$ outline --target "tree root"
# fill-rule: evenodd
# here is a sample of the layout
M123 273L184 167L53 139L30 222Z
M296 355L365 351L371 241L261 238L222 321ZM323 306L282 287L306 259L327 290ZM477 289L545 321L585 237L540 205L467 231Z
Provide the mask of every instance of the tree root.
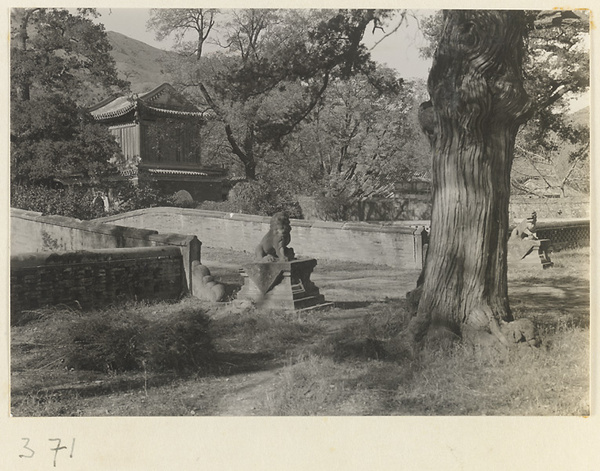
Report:
M381 346L385 351L385 358L398 361L415 359L422 348L425 344L439 346L449 345L459 339L467 345L473 348L474 353L483 358L487 358L491 361L504 361L508 360L509 351L524 344L530 347L538 347L541 343L536 331L535 326L530 319L519 319L515 321L498 324L495 320L490 321L489 330L463 325L461 338L449 330L439 327L431 327L426 336L421 340L416 340L413 332L408 328Z
M522 318L511 322L504 323L500 326L500 330L509 341L514 344L524 344L533 347L539 347L541 344L541 340L538 335L535 325L530 319Z

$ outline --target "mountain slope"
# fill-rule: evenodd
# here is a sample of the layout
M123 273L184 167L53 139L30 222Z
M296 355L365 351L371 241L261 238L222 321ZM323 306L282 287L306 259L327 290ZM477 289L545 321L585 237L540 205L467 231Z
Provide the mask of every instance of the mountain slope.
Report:
M573 113L569 117L570 121L575 125L579 127L589 127L590 110L589 106L587 106Z
M133 93L140 93L151 89L165 82L171 82L171 76L166 71L168 58L173 57L175 53L162 50L149 45L116 32L108 31L107 36L113 48L111 55L115 59L120 78L131 82L131 88Z

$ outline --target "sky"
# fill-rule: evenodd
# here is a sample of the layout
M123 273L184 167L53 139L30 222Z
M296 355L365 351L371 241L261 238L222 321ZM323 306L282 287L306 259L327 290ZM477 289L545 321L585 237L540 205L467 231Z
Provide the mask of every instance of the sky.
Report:
M398 70L400 76L406 79L422 78L426 80L432 59L422 59L419 55L418 48L425 45L425 41L418 27L416 18L408 18L406 22L402 24L398 31L386 38L371 51L373 59L392 68ZM150 14L148 9L117 8L105 9L99 8L98 12L102 15L95 21L104 24L106 30L120 33L161 49L170 49L173 43L167 40L160 42L155 40L154 33L146 31L146 24ZM365 37L367 46L371 47L382 36L380 32L374 35L367 31ZM434 12L430 10L417 12L422 15Z

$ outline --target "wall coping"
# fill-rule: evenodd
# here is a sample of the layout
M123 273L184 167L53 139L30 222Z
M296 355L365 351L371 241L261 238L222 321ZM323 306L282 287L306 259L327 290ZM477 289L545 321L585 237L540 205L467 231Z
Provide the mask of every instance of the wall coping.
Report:
M430 221L395 221L373 222L341 222L312 220L290 219L292 228L299 227L333 229L354 231L371 232L381 232L414 233L415 229L421 226L428 226ZM151 208L141 209L112 216L103 217L93 221L100 223L107 223L118 220L122 221L132 217L142 216L146 214L166 213L186 216L230 220L264 224L268 225L270 221L270 217L266 216L252 215L240 213L230 213L197 209L168 207L155 207Z
M11 256L10 265L11 269L30 268L41 266L62 265L69 265L93 262L105 262L127 260L150 258L182 258L180 248L171 246L162 246L160 247L111 248L107 249L92 249L77 251L45 252L33 252L20 254Z
M370 232L387 232L412 233L418 228L430 226L430 220L399 221L365 222L354 221L344 222L294 219L290 219L292 227L325 228ZM164 207L155 207L136 210L129 212L97 219L93 221L101 223L125 219L151 213L167 213L219 219L233 220L258 223L269 224L270 217L246 214L186 208ZM548 228L569 227L590 224L590 218L555 218L538 220L537 229ZM522 219L516 219L508 225L512 230Z
M11 217L16 217L27 220L80 230L86 232L111 236L122 239L133 239L146 240L167 245L186 246L193 240L198 238L194 235L185 235L174 233L160 233L156 230L142 229L108 223L102 220L83 221L78 219L64 216L50 215L42 215L42 213L24 210L16 208L11 208Z

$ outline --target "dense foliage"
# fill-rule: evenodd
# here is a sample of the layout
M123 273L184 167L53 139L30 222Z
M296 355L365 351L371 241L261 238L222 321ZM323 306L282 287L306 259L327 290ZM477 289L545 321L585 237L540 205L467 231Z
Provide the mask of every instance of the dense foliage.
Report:
M134 185L127 181L123 181L109 185L101 184L96 187L74 185L63 188L39 184L22 184L12 183L11 188L11 207L38 212L47 215L60 215L84 220L88 220L138 209L161 206L182 206L173 195L165 195L160 192L151 181ZM106 193L110 194L111 204L108 210L105 206Z
M302 218L302 213L296 197L289 188L282 188L262 180L254 180L250 181L237 183L231 190L227 200L223 202L215 202L207 201L202 203L201 209L238 213L253 214L266 216L270 216L277 212L284 211L292 218Z
M13 184L11 187L11 199L10 203L11 207L32 211L39 212L45 215L57 215L71 217L83 220L87 220L97 218L105 215L102 201L97 199L95 194L87 188L83 188L79 186L74 186L66 188L53 188L42 185L23 185Z
M365 10L271 10L250 9L220 12L217 39L223 50L204 56L198 53L191 59L185 54L173 68L178 73L176 84L198 103L211 108L222 125L221 134L230 151L242 166L244 174L248 179L255 179L260 172L258 167L270 152L280 152L285 146L285 141L320 103L331 81L348 78L360 72L368 73L374 70L375 66L361 41L366 27L371 23L378 24L389 14L385 11ZM174 19L156 15L148 25L160 35L167 30L174 32L182 31L188 26L178 26ZM205 41L209 30L195 28L199 41Z
M102 26L92 23L93 10L80 9L73 13L65 9L30 8L11 10L11 130L10 134L11 162L12 202L19 207L87 218L96 214L96 208L92 205L87 206L94 198L81 189L51 190L47 187L69 180L85 184L97 185L105 174L114 170L113 163L119 162L120 148L106 128L95 123L85 108L99 97L124 88L127 84L117 79L115 63L109 53L111 47Z
M589 90L589 19L585 11L528 11L523 13L527 28L523 33L525 44L523 63L524 86L532 101L531 117L518 134L515 149L512 183L514 192L538 195L551 194L565 196L566 185L582 192L589 192L589 121L572 118L571 106L574 99L585 97L584 93ZM442 11L422 21L424 34L430 39L429 45L421 50L424 57L432 57L442 31ZM538 179L542 182L532 187L527 186L528 181Z
M114 60L110 54L111 47L102 25L94 24L91 19L96 13L91 9L78 9L75 13L65 9L28 8L30 9L11 9L11 97L24 101L42 96L47 93L59 93L81 106L88 106L110 93L121 89L128 85L117 78Z
M20 183L43 183L75 177L84 182L97 182L102 175L112 170L109 159L120 152L119 146L105 127L94 123L91 117L80 109L73 101L57 93L44 95L30 100L12 100L11 105L11 180Z
M212 158L227 162L235 175L243 174L248 180L260 179L280 188L292 187L294 196L302 194L361 196L389 195L393 193L393 182L427 175L430 161L427 143L421 135L416 118L416 110L425 89L422 84L406 82L393 71L373 62L363 40L368 28L383 29L388 22L396 21L395 12L387 10L224 10L180 9L167 12L155 9L148 25L161 40L170 34L175 38L181 57L169 68L177 72L176 85L201 107L212 109L221 127L213 126L205 144L210 140ZM191 31L197 42L183 42L184 33ZM215 51L207 51L206 43L217 43L220 47Z

